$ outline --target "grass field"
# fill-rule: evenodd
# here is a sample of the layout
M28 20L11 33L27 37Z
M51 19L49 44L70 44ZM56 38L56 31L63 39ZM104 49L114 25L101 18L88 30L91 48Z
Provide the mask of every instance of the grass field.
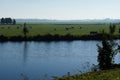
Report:
M84 74L71 76L60 78L54 80L120 80L120 69L111 69L113 70L100 71L96 72L92 72Z
M41 35L50 34L54 35L57 34L62 35L71 34L75 36L90 35L90 32L93 31L97 31L99 33L104 29L107 34L109 31L109 24L105 23L107 24L90 23L36 23L38 24L32 23L34 24L30 23L26 25L28 26L27 27L29 31L30 32L26 35L31 36ZM0 35L9 36L7 37L13 36L17 36L22 35L23 37L23 30L22 32L23 26L22 22L21 24L11 25L0 25ZM120 26L120 25L116 25L117 27L116 26L116 30L115 34L119 34L119 31L118 33Z

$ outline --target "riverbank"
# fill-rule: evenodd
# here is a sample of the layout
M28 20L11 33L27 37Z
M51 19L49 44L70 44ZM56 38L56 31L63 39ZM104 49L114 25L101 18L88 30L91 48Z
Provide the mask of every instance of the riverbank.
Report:
M116 68L118 69L105 70L96 72L91 72L84 74L71 76L54 79L57 80L120 80L120 68Z
M66 41L79 40L101 40L102 38L102 34L90 35L78 36L74 36L70 34L69 34L62 36L57 34L55 35L48 34L43 36L39 35L31 37L30 36L28 37L20 36L16 36L8 37L1 35L0 38L0 42L13 41ZM114 37L113 35L114 39L120 39L119 35L114 35ZM108 34L106 34L109 40L110 36L109 34Z

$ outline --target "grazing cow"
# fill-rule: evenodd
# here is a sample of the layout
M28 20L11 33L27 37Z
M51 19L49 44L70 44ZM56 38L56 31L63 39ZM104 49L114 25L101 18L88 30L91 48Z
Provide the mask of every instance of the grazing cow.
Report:
M7 28L10 29L10 27Z
M91 30L90 35L94 35L98 34L97 31L92 31Z
M53 30L56 31L56 28Z
M69 28L64 28L67 30L69 30Z
M19 26L17 26L17 29L19 29Z
M72 27L68 29L73 29L75 27Z

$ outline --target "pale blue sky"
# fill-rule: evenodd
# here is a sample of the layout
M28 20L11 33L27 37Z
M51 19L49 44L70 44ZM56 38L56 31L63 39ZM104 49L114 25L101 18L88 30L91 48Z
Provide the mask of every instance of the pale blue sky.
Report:
M29 18L46 19L58 19L62 20L77 19L98 19L109 18L116 19L120 18L120 0L0 0L0 17L5 17L22 18Z

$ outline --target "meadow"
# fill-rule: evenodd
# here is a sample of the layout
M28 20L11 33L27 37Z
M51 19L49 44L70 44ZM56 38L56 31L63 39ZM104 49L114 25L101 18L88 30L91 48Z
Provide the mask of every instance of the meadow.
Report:
M54 35L56 34L64 36L64 35L69 34L74 35L72 36L77 36L90 35L90 32L94 32L101 33L104 28L104 31L107 33L109 33L109 25L111 24L105 23L69 23L65 22L67 23L27 23L27 25L26 25L29 31L27 35L27 36L31 36L42 35L42 36L48 34ZM25 35L23 33L23 23L18 23L20 24L12 25L8 24L0 25L0 35L7 36L7 37L16 36L21 36ZM119 33L119 30L120 26L118 23L116 26L115 36L116 35L120 34Z

